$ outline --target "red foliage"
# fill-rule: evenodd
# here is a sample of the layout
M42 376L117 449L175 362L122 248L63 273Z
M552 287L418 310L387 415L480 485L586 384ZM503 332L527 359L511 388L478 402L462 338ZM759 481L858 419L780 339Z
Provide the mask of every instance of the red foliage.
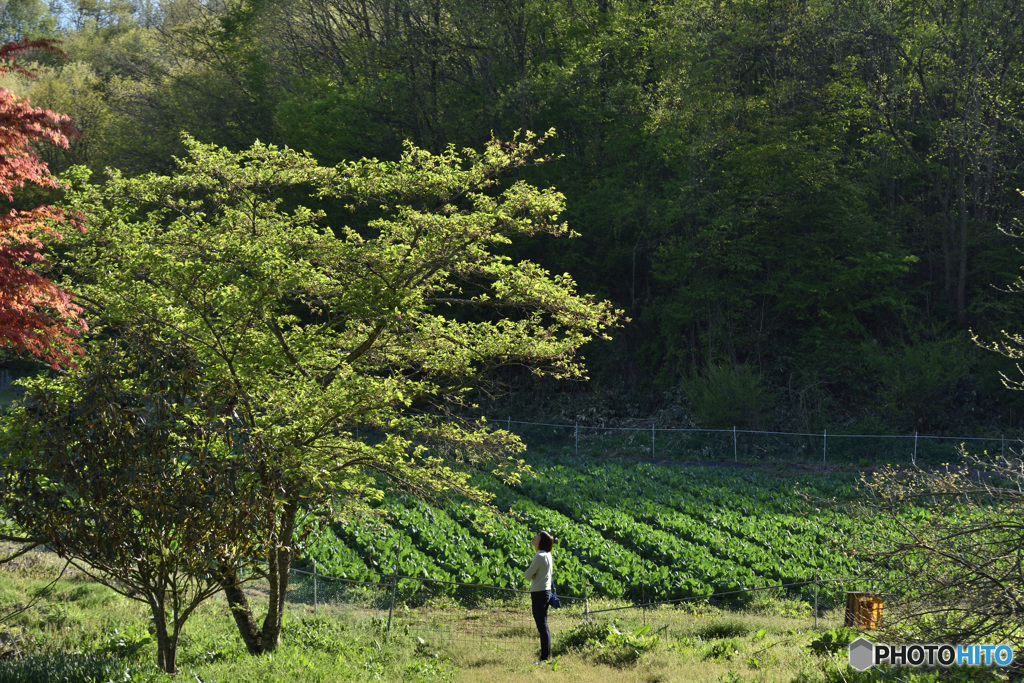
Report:
M82 352L75 340L76 335L87 327L80 317L82 309L73 303L72 296L40 273L40 269L46 262L42 252L44 238L60 238L55 227L61 224L76 225L59 207L41 206L25 211L12 209L8 214L0 214L0 344L46 359L55 368L65 365L74 365L73 356ZM0 193L12 202L14 189L29 183L53 189L59 184L33 150L33 142L43 141L65 148L77 133L66 115L30 106L28 100L19 98L10 91L0 87ZM50 40L24 40L0 46L0 75L16 72L34 78L33 71L17 63L17 57L30 49L41 49L58 52Z

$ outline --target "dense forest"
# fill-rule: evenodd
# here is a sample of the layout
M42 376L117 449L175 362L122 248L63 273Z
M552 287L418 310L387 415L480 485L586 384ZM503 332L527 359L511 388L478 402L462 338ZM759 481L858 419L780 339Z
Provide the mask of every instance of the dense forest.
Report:
M3 85L41 106L69 114L82 136L67 149L40 150L57 173L77 164L135 173L166 170L183 151L181 132L237 150L259 141L310 151L322 165L363 157L394 158L407 140L434 151L511 137L516 130L558 131L549 148L556 160L526 171L528 181L566 193L568 223L580 236L566 244L539 237L511 248L557 272L571 272L583 290L611 300L630 318L609 341L586 348L591 383L552 386L509 374L514 389L501 411L592 421L653 417L683 425L999 434L1024 422L1023 398L1003 388L999 374L1018 375L1012 362L978 345L1019 329L1024 299L1012 289L1024 260L1013 233L1024 201L1024 5L1014 0L85 0L8 0L0 13L1 38L53 37L67 56L37 55L47 71L34 81L9 75Z

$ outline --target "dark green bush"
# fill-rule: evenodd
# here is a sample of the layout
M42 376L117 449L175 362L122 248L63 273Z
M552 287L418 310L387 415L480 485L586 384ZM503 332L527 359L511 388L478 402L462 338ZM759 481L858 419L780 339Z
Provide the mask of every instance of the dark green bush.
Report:
M766 388L762 376L750 366L739 364L710 365L700 374L684 382L684 389L700 423L706 427L753 429L760 428L765 415L771 411L774 403L773 398Z
M737 620L723 620L721 621L714 621L697 629L694 634L704 640L710 640L743 637L749 634L752 629L746 624Z

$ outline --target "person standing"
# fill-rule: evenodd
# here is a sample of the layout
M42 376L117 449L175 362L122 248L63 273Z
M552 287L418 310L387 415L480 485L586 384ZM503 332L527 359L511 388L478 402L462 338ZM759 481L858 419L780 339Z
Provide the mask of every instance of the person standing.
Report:
M551 554L553 547L554 537L546 531L540 531L533 539L532 543L536 553L530 565L525 572L525 578L531 581L530 587L533 616L540 636L541 646L541 654L537 664L548 660L551 656L550 633L547 621L547 616L552 590L552 582L553 566Z

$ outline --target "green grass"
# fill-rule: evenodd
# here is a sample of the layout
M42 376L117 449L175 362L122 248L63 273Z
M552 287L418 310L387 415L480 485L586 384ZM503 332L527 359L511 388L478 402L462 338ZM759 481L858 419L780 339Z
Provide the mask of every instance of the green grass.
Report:
M0 610L9 615L0 625L0 640L10 652L6 661L0 661L0 682L37 680L44 681L161 681L180 680L165 675L155 667L155 644L150 634L148 609L142 604L125 598L76 571L70 571L43 597L32 599L60 573L62 563L50 553L31 553L0 569ZM181 638L178 665L186 680L217 681L360 681L453 680L454 667L431 652L420 652L409 639L386 638L379 621L365 620L345 610L320 609L318 615L309 614L300 604L286 617L279 650L272 655L258 658L248 656L229 616L224 601L218 598L205 603L187 624Z
M319 580L315 596L311 577L294 573L280 647L271 655L255 658L247 654L221 596L206 602L185 626L178 652L179 675L174 679L157 670L148 608L115 593L76 570L68 570L47 594L38 595L60 572L63 565L53 554L35 551L0 567L0 644L0 681L228 681L481 681L685 681L717 683L742 681L849 682L893 681L891 671L859 674L848 667L841 641L842 611L832 608L820 613L815 627L812 590L776 588L755 592L731 605L712 605L703 597L639 611L620 595L590 595L591 620L584 624L582 602L566 599L566 608L550 614L555 662L534 667L538 646L526 596L482 587L424 591L418 582L402 581L397 604L389 616L390 589ZM755 537L761 528L740 529L739 522L763 519L765 534L784 524L777 546L831 531L792 492L794 480L765 473L694 469L679 472L651 465L574 460L560 467L547 466L543 483L559 490L587 490L586 499L565 509L565 524L585 525L570 516L600 500L609 508L648 495L659 495L665 510L701 503L687 513L714 526L717 534ZM521 588L519 568L529 559L529 527L522 521L471 529L478 536L458 535L462 522L470 529L475 518L463 509L452 509L461 521L442 515L411 517L424 550L471 546L476 536L499 539L510 549L480 558L515 569L514 585ZM800 478L821 496L846 491L845 477ZM548 496L539 479L509 496L517 501ZM556 550L556 563L563 576L572 549L580 547L570 539ZM363 561L352 548L343 557L337 539L326 544L339 562ZM835 528L849 535L871 520L839 519ZM938 680L913 670L901 670L899 681ZM623 554L641 550L641 545L620 546L608 540L608 548ZM249 598L258 606L266 597L255 589ZM974 672L974 680L994 680L989 672ZM770 566L784 561L759 551ZM839 605L822 590L822 605ZM957 672L943 672L942 680L956 680ZM651 593L649 582L634 599ZM427 545L434 530L442 541ZM400 545L412 554L411 540ZM379 547L376 556L391 557ZM461 558L455 566L472 566Z
M735 681L791 681L795 683L894 680L880 674L858 675L846 666L844 653L816 652L812 645L827 630L840 626L841 614L835 610L821 616L818 631L813 630L809 605L782 595L765 594L738 611L697 603L595 614L588 625L568 609L551 613L555 662L535 667L537 640L526 609L495 601L468 608L442 598L413 609L397 606L390 635L386 631L386 612L347 595L323 593L315 615L309 602L291 602L278 652L259 658L247 656L222 599L209 600L185 627L179 654L180 673L175 679L157 671L147 609L74 571L67 572L51 592L33 602L33 597L58 574L62 565L52 553L31 553L0 569L0 609L9 614L16 607L26 608L0 623L0 650L6 649L8 658L0 661L0 681L194 681L211 682L456 681L685 681L717 683ZM295 596L309 596L309 579L297 576ZM593 609L624 606L622 602L603 600L593 603ZM900 681L926 680L912 671L901 671Z

